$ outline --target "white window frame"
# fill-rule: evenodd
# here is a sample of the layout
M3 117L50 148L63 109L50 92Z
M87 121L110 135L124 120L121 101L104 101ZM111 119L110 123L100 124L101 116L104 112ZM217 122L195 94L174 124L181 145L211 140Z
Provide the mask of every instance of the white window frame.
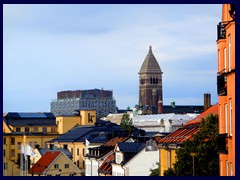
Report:
M229 102L229 135L232 136L232 99L230 99Z
M116 163L119 164L121 163L123 159L122 158L122 154L118 152L116 152Z
M227 49L225 47L223 51L224 53L223 52L224 61L224 72L227 72Z
M229 176L228 167L228 161L226 161L226 176Z
M232 67L232 49L231 40L232 42L231 38L231 34L229 34L228 37L228 44L229 58L228 56L229 60L229 71L231 71Z
M224 111L225 117L224 116L225 121L225 133L228 133L228 104L225 104L225 109Z

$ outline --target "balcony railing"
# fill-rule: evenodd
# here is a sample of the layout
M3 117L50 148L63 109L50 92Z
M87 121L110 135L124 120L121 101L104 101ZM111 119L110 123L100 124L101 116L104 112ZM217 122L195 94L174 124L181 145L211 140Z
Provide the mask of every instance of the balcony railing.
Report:
M227 133L223 134L218 134L218 139L217 137L218 143L218 153L221 154L228 154L227 142L228 144L227 140L228 136L227 138Z
M226 96L227 94L227 80L226 73L222 72L220 72L219 74L218 72L217 81L217 88L218 96Z
M222 39L226 39L226 33L225 26L223 22L219 22L219 24L217 26L217 40Z

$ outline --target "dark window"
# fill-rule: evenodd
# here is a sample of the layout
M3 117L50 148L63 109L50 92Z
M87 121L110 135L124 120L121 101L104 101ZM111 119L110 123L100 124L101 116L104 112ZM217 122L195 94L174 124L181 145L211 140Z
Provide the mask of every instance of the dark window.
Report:
M29 127L25 127L25 132L29 132Z
M77 148L77 154L79 157L79 148Z
M83 147L82 154L85 155L85 149Z
M47 127L43 127L42 129L43 133L47 133Z
M59 168L59 164L54 164L54 168L57 169Z
M8 168L8 163L4 163L4 170L7 170Z
M56 176L60 176L60 174L56 174Z
M6 143L6 138L4 138L4 146Z
M91 123L93 122L92 118L95 117L89 114L91 113L88 113L88 122Z
M4 148L3 155L5 158L5 154L6 152Z
M150 83L152 84L152 76L150 79Z
M85 161L83 159L83 168L85 168Z
M38 132L38 127L34 127L34 132Z
M11 138L11 145L15 145L15 138Z
M15 156L15 149L11 149L11 157L14 158Z
M69 164L65 164L65 168L69 168Z
M17 142L18 149L21 149L21 142Z
M16 130L16 132L21 132L21 128L19 127L17 127Z

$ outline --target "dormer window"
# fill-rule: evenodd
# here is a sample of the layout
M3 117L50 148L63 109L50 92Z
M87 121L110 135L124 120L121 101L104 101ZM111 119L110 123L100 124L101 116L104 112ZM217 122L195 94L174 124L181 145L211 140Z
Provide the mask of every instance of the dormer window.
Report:
M116 152L115 157L115 159L117 164L121 164L122 160L123 162L123 157L122 153L118 152Z

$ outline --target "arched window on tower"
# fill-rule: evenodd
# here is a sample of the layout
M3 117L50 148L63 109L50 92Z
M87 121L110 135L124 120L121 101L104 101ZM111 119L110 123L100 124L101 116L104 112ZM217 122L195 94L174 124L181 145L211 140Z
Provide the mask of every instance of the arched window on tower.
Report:
M156 84L158 84L158 78L156 78Z
M151 76L150 81L151 85L153 81L152 77Z
M153 84L155 84L155 76L153 79Z

